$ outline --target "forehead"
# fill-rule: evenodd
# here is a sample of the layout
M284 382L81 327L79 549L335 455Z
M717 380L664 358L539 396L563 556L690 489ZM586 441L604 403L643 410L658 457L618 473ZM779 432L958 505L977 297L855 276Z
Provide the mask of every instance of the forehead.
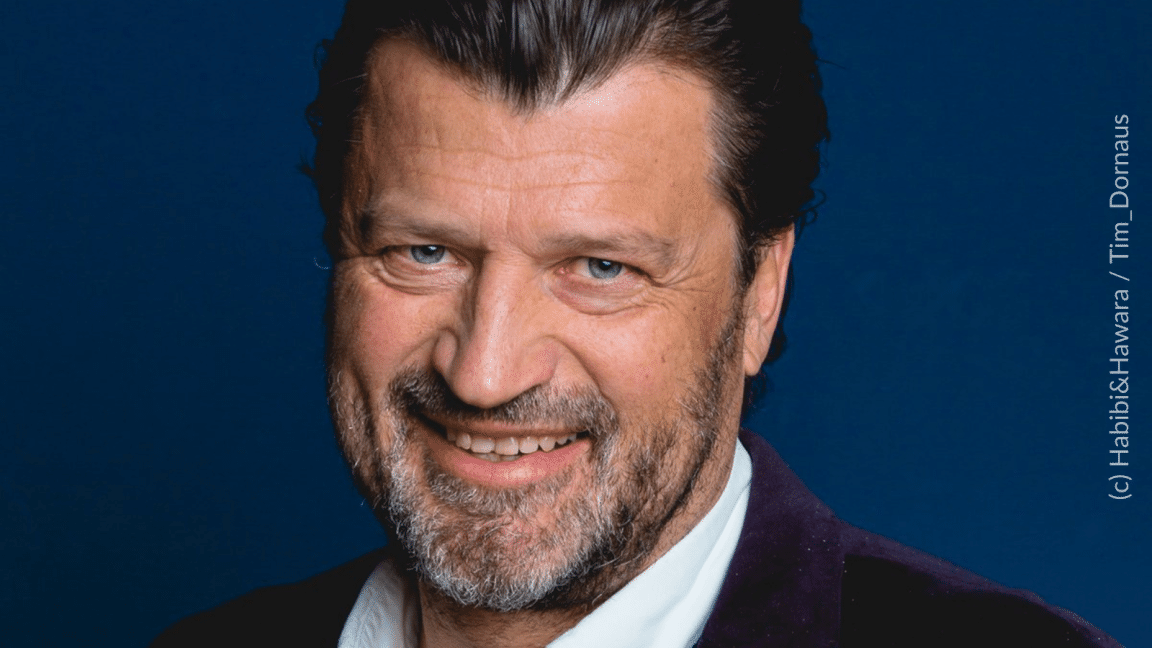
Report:
M597 211L638 218L662 214L670 235L726 209L712 182L712 93L702 79L691 73L650 62L627 65L595 87L578 93L560 103L520 111L430 59L416 45L392 40L377 46L369 60L354 149L346 167L345 214L351 216L378 209L381 202L421 201L466 214L492 211L495 205L507 213L528 210L539 216L571 217L573 211L591 217Z
M707 141L713 104L711 91L705 81L695 73L657 61L640 60L624 65L605 80L557 101L551 97L555 92L545 90L531 108L518 109L479 83L465 78L454 69L426 55L421 47L403 40L389 39L377 44L369 55L366 67L366 89L361 110L361 125L382 117L403 117L426 124L446 115L468 114L472 119L485 121L489 127L505 125L510 129L538 130L555 121L568 122L575 128L592 126L606 118L628 128L637 139L668 134L670 130L696 129Z

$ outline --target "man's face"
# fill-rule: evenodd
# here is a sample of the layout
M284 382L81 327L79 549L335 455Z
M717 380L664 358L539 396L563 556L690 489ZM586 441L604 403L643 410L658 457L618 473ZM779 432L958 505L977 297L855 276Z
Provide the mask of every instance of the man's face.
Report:
M559 105L522 115L464 83L408 45L391 43L378 47L369 67L358 145L348 161L345 211L334 273L330 354L333 414L346 455L375 509L399 537L426 582L462 604L503 610L586 605L613 592L688 531L712 505L727 478L737 431L743 366L748 366L745 304L736 289L736 236L733 218L711 183L710 93L695 76L654 65L628 66L597 88Z

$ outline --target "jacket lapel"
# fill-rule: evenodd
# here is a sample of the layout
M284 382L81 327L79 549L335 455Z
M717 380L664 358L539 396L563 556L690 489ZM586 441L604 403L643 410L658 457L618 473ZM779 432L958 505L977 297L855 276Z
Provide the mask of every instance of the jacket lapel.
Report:
M787 646L830 647L837 644L840 610L840 587L844 559L839 540L841 524L830 510L808 490L765 440L745 430L739 435L752 460L752 478L747 512L737 547L716 603L697 646L708 648L726 646L778 648Z

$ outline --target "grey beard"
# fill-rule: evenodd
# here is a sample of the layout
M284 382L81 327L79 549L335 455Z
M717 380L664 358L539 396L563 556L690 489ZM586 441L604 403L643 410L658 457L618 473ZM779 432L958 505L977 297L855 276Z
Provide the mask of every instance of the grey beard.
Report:
M401 433L387 461L394 469L388 474L386 528L402 543L409 562L421 577L459 605L502 611L520 610L538 607L567 607L577 602L568 595L593 573L602 570L634 536L634 528L618 520L632 518L633 512L604 498L588 501L560 498L569 474L564 474L516 489L491 490L474 485L445 472L426 455L419 464L401 459L409 453L409 426L401 422ZM588 431L593 443L595 483L607 485L617 478L613 469L618 427L613 411L601 397L584 394L544 398L537 392L530 392L482 417L516 424L536 421L563 422L568 428ZM394 382L394 401L440 415L473 414L455 400L437 376L415 376L408 374ZM551 510L558 524L538 529L532 523ZM426 482L427 494L420 492Z
M420 578L460 605L498 611L590 608L617 591L640 570L665 528L687 502L702 468L715 451L722 413L720 407L733 388L724 384L724 376L735 360L739 318L732 317L681 403L680 420L662 418L633 433L644 440L630 456L622 456L620 425L612 406L599 394L587 391L563 393L536 388L499 407L483 411L458 401L441 377L429 371L405 370L392 381L378 422L340 391L339 376L333 376L333 405L338 423L343 425L341 442L358 483L392 538L399 540L405 560ZM411 423L428 412L442 419L487 420L529 425L535 422L557 423L589 433L593 474L588 497L560 497L570 475L566 472L521 488L494 490L478 487L447 473L426 454L416 459ZM693 463L686 470L670 463L675 445L692 445ZM385 456L380 450L377 423L389 426L392 444ZM554 523L535 526L533 521L554 519ZM670 477L683 474L678 483L668 483Z

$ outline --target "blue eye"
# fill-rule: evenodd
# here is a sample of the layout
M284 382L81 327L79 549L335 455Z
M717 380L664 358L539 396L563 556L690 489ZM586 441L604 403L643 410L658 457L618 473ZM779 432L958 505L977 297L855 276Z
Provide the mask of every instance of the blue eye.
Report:
M603 259L588 258L588 267L590 275L594 278L601 279L611 279L616 277L623 271L623 264Z
M417 263L426 264L434 264L440 262L445 255L446 251L445 246L431 245L423 245L419 246L411 246L410 251L411 256Z

